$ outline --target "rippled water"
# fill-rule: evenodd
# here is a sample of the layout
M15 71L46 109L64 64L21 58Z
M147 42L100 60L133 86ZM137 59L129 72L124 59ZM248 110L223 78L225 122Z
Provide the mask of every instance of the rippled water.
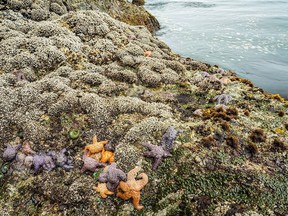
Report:
M157 36L171 47L173 51L182 55L213 64L217 64L224 68L234 70L237 74L254 82L254 84L270 92L278 93L287 98L288 96L288 0L283 1L271 0L205 0L201 1L177 0L146 0L146 7L161 23L162 29L157 32Z

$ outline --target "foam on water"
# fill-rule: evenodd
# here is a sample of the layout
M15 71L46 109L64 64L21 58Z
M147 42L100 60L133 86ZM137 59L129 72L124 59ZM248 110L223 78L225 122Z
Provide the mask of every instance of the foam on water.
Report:
M287 98L288 96L288 1L246 0L205 0L201 1L161 0L146 0L146 8L157 17L161 24L162 29L156 33L158 37L163 40L176 52L182 55L214 64L217 64L224 68L235 70L237 74L253 81L256 85L274 93L278 93Z

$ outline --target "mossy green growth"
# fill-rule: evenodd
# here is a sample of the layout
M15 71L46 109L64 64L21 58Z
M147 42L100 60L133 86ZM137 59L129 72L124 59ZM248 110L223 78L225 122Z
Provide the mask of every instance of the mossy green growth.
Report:
M267 214L269 209L274 210L277 205L277 212L283 214L288 208L288 175L278 174L271 175L260 173L237 170L229 170L218 168L218 170L212 172L199 170L195 162L185 155L185 160L181 158L183 149L181 147L174 152L172 158L163 161L157 172L155 177L161 180L158 185L158 190L155 196L149 197L149 201L144 199L142 203L148 202L152 207L154 211L160 211L164 208L159 201L178 191L184 191L181 201L181 209L178 205L178 213L196 212L204 215L211 215L216 208L215 204L220 203L238 204L245 207L246 210L260 209L263 214ZM203 198L205 201L205 208L201 203Z

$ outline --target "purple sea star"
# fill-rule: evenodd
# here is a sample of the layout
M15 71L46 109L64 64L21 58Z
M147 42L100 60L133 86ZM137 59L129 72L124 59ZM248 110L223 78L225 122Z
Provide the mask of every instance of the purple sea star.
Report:
M99 175L98 180L98 181L102 183L106 183L108 191L115 191L121 180L122 181L126 181L127 179L126 174L121 170L116 168L116 163L113 163L109 166L108 167L107 172L103 172Z
M231 95L227 94L220 94L222 95L218 95L214 97L214 100L217 100L217 104L222 104L226 105L233 99Z
M145 157L154 158L154 161L152 167L153 170L156 170L160 164L162 162L163 158L171 157L172 156L168 150L162 146L159 146L148 143L144 144L143 145L149 149L149 151L144 153L144 155Z
M33 161L34 171L36 175L38 173L40 168L42 167L46 170L50 171L54 169L56 165L54 163L52 157L44 153L40 152L33 156Z
M211 77L209 76L211 75L207 72L204 71L200 73L202 76L202 77L207 78Z
M13 146L9 144L6 145L7 147L3 153L3 157L4 161L10 161L14 160L17 154L17 151L21 148L21 144L14 146Z
M170 126L166 131L163 136L161 141L160 144L163 148L164 149L168 151L169 153L173 147L175 139L176 139L177 135L180 131L181 130L177 130L172 126Z
M72 163L72 159L69 158L69 153L66 148L65 148L58 152L54 151L50 151L46 154L49 156L51 156L54 161L56 165L57 166L62 168L66 170L69 170L75 168L70 164Z
M83 159L84 163L82 168L81 171L83 173L88 170L89 171L94 172L98 170L98 169L106 166L106 164L98 161L98 160L92 158L88 156L87 155L86 151L83 156Z

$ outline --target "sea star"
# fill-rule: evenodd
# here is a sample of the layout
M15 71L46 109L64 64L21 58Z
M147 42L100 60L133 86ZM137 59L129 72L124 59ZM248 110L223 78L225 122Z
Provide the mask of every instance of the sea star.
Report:
M177 130L172 126L168 127L168 128L164 134L160 143L162 147L166 150L170 152L173 147L175 139L176 139L177 135L180 131L181 130Z
M13 146L9 144L6 145L7 147L3 153L3 157L4 161L10 161L14 160L17 154L17 151L21 148L21 144L14 146Z
M32 149L30 146L30 142L28 141L24 141L23 143L22 152L26 155L33 155L37 153L33 150Z
M46 170L50 171L55 168L56 165L54 163L52 157L44 153L40 152L33 156L33 160L34 172L36 175L41 167L42 167Z
M107 183L107 187L109 191L115 191L115 190L119 184L120 181L126 181L126 174L121 170L116 168L116 163L111 163L113 164L109 165L107 171L100 174L98 178L98 181L102 183Z
M164 158L170 157L172 156L169 151L162 146L159 146L148 143L144 144L143 145L149 149L149 151L144 153L144 155L145 157L154 158L154 162L152 168L154 170L156 170L159 165L163 159Z
M55 162L56 166L60 167L66 170L69 170L75 168L70 164L72 163L72 159L68 158L69 154L69 150L68 152L66 148L65 148L58 152L54 151L49 151L47 154L47 155L52 157Z
M207 72L203 71L200 73L202 76L202 77L207 78L211 77L209 76L211 75Z
M81 171L83 173L87 170L92 171L90 172L94 172L98 170L98 168L101 168L106 166L106 164L104 163L99 162L99 161L87 156L86 153L84 153L83 158L84 163L82 168Z
M125 182L121 181L117 189L117 197L119 197L125 200L127 200L131 198L133 199L133 204L135 208L135 209L140 210L145 207L139 204L140 200L140 191L148 182L148 176L144 173L142 173L137 176L137 174L141 169L140 167L136 167L127 173L127 182ZM136 180L136 175L139 180Z
M152 53L152 51L149 51L145 50L144 52L144 56L147 57L151 57Z
M218 95L214 97L214 100L217 100L217 104L222 104L226 105L232 100L232 96L228 94L220 94L222 95Z
M21 172L26 170L28 169L30 170L33 163L33 156L31 155L27 155L21 152L18 152L16 158L14 162L13 161L11 168L12 166L13 171L21 171Z
M101 154L101 158L100 162L107 163L108 161L111 165L114 161L114 153L110 151L105 151L104 148Z
M94 135L92 144L86 146L83 151L85 152L88 151L87 156L91 156L91 155L96 153L101 152L104 147L104 145L108 143L108 140L97 142L97 137L98 136Z
M113 192L108 190L107 187L106 183L98 183L97 187L94 187L95 190L100 193L101 197L105 199L106 197L107 199L107 195L111 195L115 193Z

